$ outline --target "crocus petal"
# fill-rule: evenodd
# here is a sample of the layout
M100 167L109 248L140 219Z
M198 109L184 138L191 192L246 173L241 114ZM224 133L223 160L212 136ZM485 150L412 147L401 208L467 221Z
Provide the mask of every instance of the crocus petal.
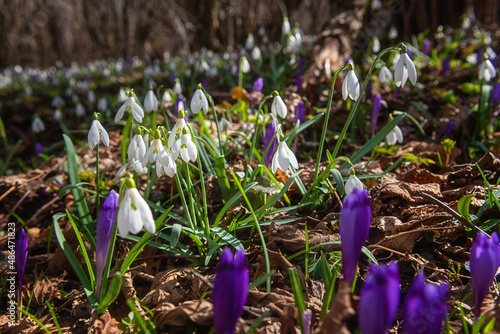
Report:
M20 229L17 236L15 246L15 266L17 274L18 287L19 295L21 295L23 279L25 271L26 263L28 255L28 243L26 235L24 229Z
M371 223L371 207L368 193L365 188L361 191L357 189L353 189L352 193L344 197L343 206L340 215L339 229L341 240L341 247L343 256L342 265L342 272L346 281L352 284L356 273L356 267L361 255L361 249L368 237Z

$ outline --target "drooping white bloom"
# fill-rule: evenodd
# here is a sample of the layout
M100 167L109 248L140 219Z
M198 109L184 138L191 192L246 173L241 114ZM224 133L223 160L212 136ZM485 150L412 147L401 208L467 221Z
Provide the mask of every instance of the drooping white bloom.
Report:
M240 69L242 73L248 73L250 70L250 65L247 58L246 57L242 57L240 60Z
M361 191L363 190L363 185L359 179L355 174L351 174L345 184L345 191L346 195L348 195L352 193L352 192L355 188Z
M128 96L127 96L125 91L122 87L119 91L119 93L118 98L119 102L125 102L127 100Z
M87 93L87 100L89 104L93 105L96 101L96 96L94 91L93 90L89 90Z
M43 131L45 131L45 126L43 122L37 114L33 119L32 123L31 128L34 133L39 133Z
M413 62L406 52L401 54L399 59L396 65L395 70L394 77L397 87L404 87L407 80L409 77L411 84L415 85L417 78L417 74L415 66Z
M118 170L115 177L118 178L122 177L126 169L130 167L134 169L138 174L146 174L147 172L147 167L142 167L142 162L139 160L133 159L129 161L128 161L125 165L121 166Z
M378 75L379 81L382 83L388 84L393 80L393 76L392 73L387 66L383 66L380 70L379 74Z
M85 116L85 109L81 103L78 103L75 108L75 113L77 117L81 117Z
M175 161L171 155L168 151L169 150L163 150L159 156L158 155L158 159L163 167L164 171L167 176L172 177L175 175L176 171L176 165Z
M171 150L172 149L174 142L178 134L180 134L186 125L186 123L184 117L179 117L176 123L172 129L168 139L168 146Z
M278 117L275 115L279 115L282 118L286 118L287 114L287 109L285 104L280 96L279 95L274 97L271 107L271 112L274 117Z
M105 129L97 119L93 119L88 135L88 145L91 150L93 150L98 143L100 138L101 138L103 143L107 148L109 145L109 136L106 130Z
M391 145L395 145L398 143L402 144L403 142L403 134L400 128L396 125L386 137L387 144L393 146Z
M261 51L258 46L256 46L252 49L251 53L252 59L255 61L260 60L262 56L261 53Z
M346 77L343 82L342 87L342 93L343 99L347 99L348 95L353 101L355 101L359 98L360 92L360 88L359 81L353 69L349 70Z
M158 100L156 96L152 90L149 90L146 95L144 102L144 110L147 112L156 112L158 109Z
M380 51L381 47L381 45L379 39L376 37L374 37L372 41L372 50L374 54L376 54Z
M103 98L100 98L97 105L97 109L99 112L103 112L107 110L108 104L106 98L102 97Z
M294 154L288 147L284 140L280 142L278 148L274 154L272 161L271 168L274 174L278 168L285 173L288 169L290 164L296 169L298 169L298 163L296 158Z
M170 94L166 89L162 96L162 103L170 103L172 102L172 98Z
M388 37L391 39L396 39L398 35L398 31L394 26L389 30Z
M133 96L129 96L121 107L120 107L115 116L115 123L117 123L121 120L123 116L125 111L132 114L134 119L139 123L141 123L144 116L144 112L142 108L136 103L134 98Z
M480 80L484 80L483 79L487 82L488 82L493 78L496 76L496 70L489 59L484 60L479 67L478 74Z
M63 98L59 96L55 96L52 100L51 104L52 106L57 108L58 107L63 107L65 104L65 102Z
M182 87L179 80L177 79L174 84L173 89L173 90L177 95L181 95L182 93Z
M245 48L249 51L253 48L255 43L254 44L254 39L253 34L249 33L245 43Z
M196 89L196 90L191 100L190 105L191 111L193 114L197 114L201 109L205 113L209 112L208 111L208 101L202 89Z
M129 161L133 159L140 160L142 161L143 158L146 153L147 150L143 138L140 134L135 134L130 143L128 149L128 159Z
M130 233L135 234L139 233L143 227L150 233L155 233L156 229L151 209L135 187L131 187L126 189L122 200L118 209L117 216L118 230L121 236L124 238Z
M58 120L62 119L62 113L60 109L56 109L53 114L53 116L54 120L58 121Z
M218 124L218 128L219 132L221 132L225 129L224 128L231 130L234 130L234 128L232 124L224 117L223 117L219 120Z
M291 27L290 28L290 23L287 16L284 16L282 26L282 33L283 35L287 35L290 31Z
M196 146L192 140L191 135L190 133L183 133L180 138L180 155L182 159L186 162L190 161L195 162L197 158L197 150Z

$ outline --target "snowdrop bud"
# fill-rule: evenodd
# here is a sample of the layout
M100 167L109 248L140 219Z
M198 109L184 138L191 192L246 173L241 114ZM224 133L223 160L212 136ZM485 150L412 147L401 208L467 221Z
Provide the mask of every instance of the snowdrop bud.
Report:
M386 137L387 144L393 146L391 145L395 145L398 143L402 144L403 142L403 134L399 126L396 125Z
M100 98L97 105L97 110L100 112L105 112L107 110L108 104L106 98L102 97L104 98Z
M393 80L393 76L392 73L387 66L384 66L380 69L378 77L380 82L383 83L388 84Z
M489 59L487 59L483 61L479 67L479 71L478 74L480 80L484 80L483 79L487 82L488 82L493 78L496 76L496 70Z
M379 39L376 37L374 37L372 41L372 52L375 54L377 54L380 50L381 49L381 45Z
M94 113L93 119L88 135L88 144L90 149L93 150L94 148L98 143L100 138L102 138L103 145L104 144L107 148L109 145L109 136L107 132L104 128L99 121L100 116L98 113Z
M32 123L31 128L34 133L39 133L43 131L45 131L45 126L43 122L37 114L33 119Z
M400 87L404 87L407 80L409 78L411 83L414 85L416 84L417 74L415 66L413 62L406 51L407 51L406 46L403 45L401 49L402 54L401 54L399 59L396 64L395 68L394 77L396 84L396 86Z
M148 112L156 112L158 109L158 100L155 94L152 90L149 90L146 95L144 102L144 111Z
M172 102L172 98L170 94L167 90L165 90L162 96L162 102L163 104L170 103Z
M124 193L123 198L119 206L117 214L118 231L123 238L127 236L129 232L133 234L139 233L143 227L149 232L153 234L156 232L155 224L151 210L148 204L140 194L135 186L135 182L130 178L126 180L126 189Z
M274 97L271 107L271 112L274 117L278 117L275 115L279 115L282 118L286 118L287 114L287 109L285 104L282 99L282 98L278 95Z
M65 106L65 102L63 98L59 96L55 96L52 100L51 104L52 106L58 108L56 107L61 107Z
M191 100L190 106L192 114L197 114L201 109L205 113L209 112L208 111L208 101L203 91L203 90L198 88L195 92Z
M78 103L75 108L75 113L77 117L81 117L85 116L85 109L81 103Z
M360 92L360 88L359 81L354 71L354 65L351 60L349 63L349 67L350 69L347 74L346 77L343 82L342 87L342 94L344 101L348 97L349 97L354 101L355 101L359 98Z
M250 71L250 65L246 57L244 56L240 58L240 63L239 61L241 72L244 73L249 73Z
M388 35L390 39L396 39L398 35L398 32L396 28L395 27L391 27L391 29L389 31Z
M256 46L252 49L251 56L252 54L252 59L255 61L260 60L262 56L261 57L261 52L258 46Z

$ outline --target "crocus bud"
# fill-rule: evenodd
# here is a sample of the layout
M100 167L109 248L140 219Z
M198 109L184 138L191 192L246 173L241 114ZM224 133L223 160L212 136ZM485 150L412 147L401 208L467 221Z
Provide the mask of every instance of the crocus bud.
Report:
M264 139L264 152L266 152L264 159L265 165L269 167L272 161L273 154L275 149L277 137L276 139L276 127L274 123L274 121L271 121L268 126Z
M24 229L21 229L18 233L15 245L15 264L17 275L19 296L21 295L22 289L22 285L28 254L28 244L26 235Z
M341 240L341 247L343 256L342 263L342 272L345 280L351 284L356 274L356 267L361 255L361 249L368 237L371 223L371 207L368 193L366 189L360 191L355 187L350 195L345 196L340 215L339 229Z
M425 39L423 43L422 53L427 56L430 50L430 41L427 39Z
M263 79L260 77L257 79L256 79L253 85L253 92L258 92L262 91L264 83Z
M423 273L419 273L413 282L404 299L403 316L403 333L408 334L419 334L423 333L430 334L440 334L448 310L447 301L449 289L446 283L441 284L437 286L430 284L425 284L425 277Z
M474 312L476 317L480 317L481 305L488 292L490 286L493 281L497 270L500 265L500 248L498 234L494 232L489 239L484 233L479 233L476 237L472 246L470 256L470 269L474 300Z
M304 102L300 101L296 107L295 112L295 123L299 122L299 125L304 123L305 119L305 106Z
M451 58L447 57L443 60L441 70L441 76L443 79L447 76L446 75L450 68L450 59Z
M229 248L225 248L221 256L214 280L212 299L214 318L215 334L234 334L238 319L241 315L248 296L249 275L246 263L246 258L243 249L237 249L234 256Z
M362 334L384 334L391 326L395 318L397 311L400 297L399 276L398 267L396 263L392 262L386 266L384 265L377 266L372 264L368 275L360 293L360 301L358 313L359 315L359 323Z
M382 98L380 94L377 94L374 99L372 109L372 137L375 135L376 127L378 119L378 117L380 113L382 105Z
M310 334L311 324L312 317L312 313L308 311L304 311L302 314L302 316L304 327L304 334Z
M500 104L500 83L497 83L495 86L491 96L491 103L494 104Z
M99 295L101 288L102 277L108 255L110 243L118 205L119 195L112 189L108 196L104 202L99 212L96 229L96 294L99 298Z

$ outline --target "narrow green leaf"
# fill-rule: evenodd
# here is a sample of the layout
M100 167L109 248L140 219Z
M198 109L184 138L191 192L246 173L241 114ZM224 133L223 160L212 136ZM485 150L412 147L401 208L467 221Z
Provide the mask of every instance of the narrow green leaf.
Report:
M117 298L121 290L122 284L122 276L121 272L117 271L113 277L108 288L104 297L101 302L97 308L97 313L100 314L104 313L112 302Z
M170 246L175 248L176 247L179 240L180 235L182 232L182 225L176 223L176 224L173 225L170 240Z
M459 201L457 205L457 210L463 218L465 218L468 222L472 222L469 210L470 204L475 195L471 194L468 194L470 195L463 196Z
M332 168L331 170L330 168L330 173L333 175L334 179L334 180L337 185L338 192L340 197L343 197L345 193L345 190L343 177L338 169Z
M288 269L293 294L295 298L295 304L298 310L298 317L300 326L303 334L304 332L304 325L302 315L306 309L306 305L304 299L303 292L296 268L294 267Z
M8 167L10 163L10 162L17 150L20 145L23 141L20 139L19 139L9 152L2 165L1 166L0 171L0 175L4 175L3 174Z
M216 218L214 222L214 226L217 226L231 206L237 201L241 198L242 194L239 192L237 192L228 200L220 211ZM243 189L245 193L259 183L255 182L252 182L244 187Z
M225 230L219 227L212 227L210 230L213 232L228 244L237 249L238 248L243 248L243 246L241 242L235 237L229 233Z

